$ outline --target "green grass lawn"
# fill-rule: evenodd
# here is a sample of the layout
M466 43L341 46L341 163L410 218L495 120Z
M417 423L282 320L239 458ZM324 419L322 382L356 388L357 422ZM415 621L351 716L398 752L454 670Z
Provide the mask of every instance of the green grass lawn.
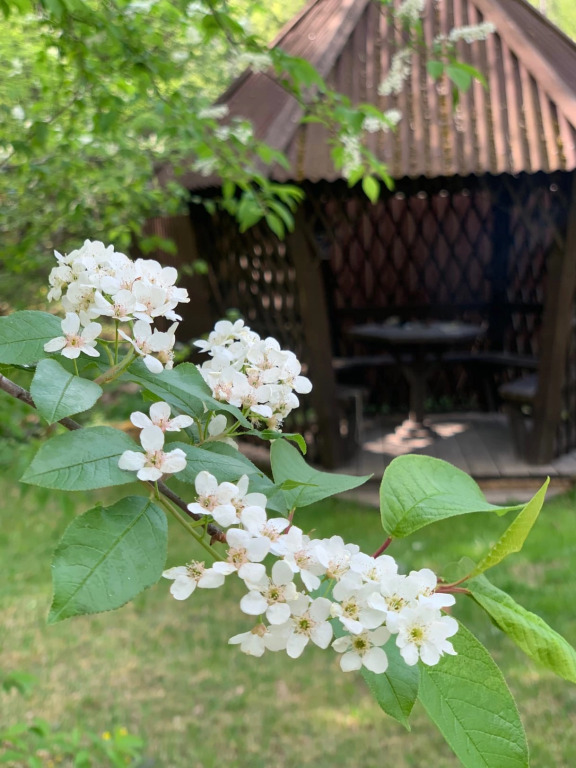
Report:
M41 716L64 728L78 725L100 732L122 725L146 738L148 755L165 768L301 768L380 768L384 766L448 768L460 765L417 704L411 734L380 712L358 675L341 673L336 655L309 647L300 661L292 661L283 654L269 654L260 660L247 657L226 643L229 636L249 628L252 621L238 610L241 584L231 582L217 592L199 589L187 602L176 602L169 596L169 582L163 581L117 612L45 626L50 599L50 553L72 516L92 505L98 494L77 494L75 504L62 507L62 495L30 493L24 497L7 481L1 482L0 539L0 669L34 674L39 681L28 696L0 691L0 725ZM576 573L576 493L549 501L523 552L492 571L492 579L526 607L539 613L571 642L576 643ZM535 666L463 597L454 611L494 653L518 701L531 747L533 768L576 767L576 687ZM427 565L438 568L465 555L477 558L508 523L506 519L470 516L441 523L404 542L394 542L390 551L406 570ZM371 553L382 542L377 511L352 503L334 500L300 512L299 524L322 535L339 533ZM195 555L184 533L173 525L168 565L180 564Z

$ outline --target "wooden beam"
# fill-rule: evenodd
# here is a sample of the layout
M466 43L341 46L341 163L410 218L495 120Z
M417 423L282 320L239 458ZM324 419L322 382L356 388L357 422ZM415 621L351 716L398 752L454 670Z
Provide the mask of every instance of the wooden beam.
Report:
M301 206L295 217L295 230L287 236L287 249L295 268L299 302L303 325L303 333L307 350L310 369L308 374L313 383L311 401L318 418L318 445L319 457L322 465L331 468L337 466L341 458L342 442L339 429L338 408L335 377L332 365L332 348L330 327L321 260L308 230L304 211Z
M540 340L540 358L539 381L534 410L534 428L532 438L528 447L528 460L532 463L547 463L553 458L555 438L562 411L562 391L565 379L566 363L573 326L574 306L576 286L576 172L573 173L565 246L563 250L556 246L550 255L547 271L547 284L542 328Z

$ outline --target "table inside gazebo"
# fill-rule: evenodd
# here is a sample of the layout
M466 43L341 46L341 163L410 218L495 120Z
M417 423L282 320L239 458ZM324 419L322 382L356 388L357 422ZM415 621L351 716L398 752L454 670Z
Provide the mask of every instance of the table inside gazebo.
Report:
M409 416L396 431L397 438L404 439L436 437L436 433L425 421L425 403L428 378L442 360L442 355L451 349L471 346L486 330L484 326L457 322L430 321L426 323L420 322L373 324L356 325L347 332L352 338L386 347L394 357L409 385Z

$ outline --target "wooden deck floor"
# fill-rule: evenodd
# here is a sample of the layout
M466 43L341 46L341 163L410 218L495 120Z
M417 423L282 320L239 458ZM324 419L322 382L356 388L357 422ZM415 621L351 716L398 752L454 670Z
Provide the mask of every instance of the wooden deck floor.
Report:
M392 419L366 424L361 450L349 461L337 470L354 474L374 474L374 479L380 479L386 467L396 456L406 453L417 453L432 456L449 462L470 474L484 486L492 482L505 485L506 481L523 486L527 480L537 481L549 476L557 487L567 486L576 481L576 450L545 465L530 465L515 455L507 422L504 414L472 413L441 414L429 417L429 422L441 437L434 439L414 440L407 442L399 442L394 435L394 428L399 422Z

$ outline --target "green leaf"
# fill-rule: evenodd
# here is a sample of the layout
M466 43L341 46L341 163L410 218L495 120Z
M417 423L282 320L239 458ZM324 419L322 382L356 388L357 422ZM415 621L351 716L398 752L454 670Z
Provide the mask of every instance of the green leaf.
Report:
M428 73L432 78L436 80L440 78L444 71L444 63L440 61L430 60L426 63Z
M503 514L509 511L521 509L521 506L507 507L499 507L488 503L475 481L464 472L444 461L430 457L417 455L406 455L395 458L385 470L380 489L380 497L382 524L386 534L395 538L405 537L417 530L436 521L455 516L477 512L493 512Z
M296 507L303 507L331 496L357 487L365 483L371 476L362 477L328 473L315 470L307 464L297 449L284 440L279 440L272 441L270 457L274 481L278 486L287 481L293 481L303 484L293 490L284 492L287 502L291 508Z
M515 702L500 671L486 649L466 628L460 625L458 632L452 640L457 656L444 655L435 667L421 666L419 697L427 712L465 768L528 768L529 764L527 741Z
M474 569L470 576L477 576L501 562L507 555L520 551L526 539L538 517L544 503L546 491L550 481L549 477L536 494L526 505L492 548Z
M69 373L55 360L46 359L39 362L31 386L31 393L38 411L51 424L65 417L85 411L92 407L102 394L102 388L94 382Z
M260 437L261 439L270 441L281 438L295 442L296 444L303 454L306 454L307 448L305 440L301 434L297 433L290 433L280 432L276 430L268 429L260 430L253 429L247 430L245 434L254 435Z
M510 595L491 584L485 576L479 576L465 584L474 599L488 614L497 627L514 641L527 655L566 680L576 683L576 650L559 634L549 627L543 619L516 603Z
M265 220L267 224L272 231L279 239L283 239L285 232L285 227L280 217L272 213L268 213L265 217Z
M472 77L470 73L456 64L446 66L446 73L450 79L459 90L465 92L469 89L472 82Z
M190 363L181 363L171 370L165 370L161 373L157 374L150 372L140 360L134 362L120 379L137 383L153 394L177 408L181 411L198 419L204 417L207 411L224 411L229 413L244 426L252 428L251 422L245 418L239 409L226 403L220 402L213 398L210 389L203 379L196 366Z
M52 339L62 335L61 320L55 316L45 312L25 310L0 318L0 363L27 365L49 356L44 350L44 345Z
M380 192L380 185L378 181L374 177L370 176L365 176L362 181L362 188L364 192L368 198L373 204L377 202Z
M114 428L102 426L81 429L53 437L42 445L22 477L21 481L32 485L61 490L87 490L135 482L135 473L119 469L118 462L121 455L125 450L133 450L138 447L128 435Z
M466 63L462 61L453 61L452 64L453 67L462 71L469 74L472 79L476 79L482 84L484 88L487 88L488 86L486 79L482 72L475 67Z
M55 552L53 563L53 576L54 596L48 621L52 624L72 616L112 610L125 604L160 578L166 561L167 523L163 511L149 499L131 495L108 507L97 507L76 518L67 529Z
M363 668L361 673L377 702L384 712L398 721L408 730L410 730L409 717L418 694L420 675L419 666L408 666L401 657L398 649L394 642L390 641L385 648L388 659L388 668L384 674L375 674Z

